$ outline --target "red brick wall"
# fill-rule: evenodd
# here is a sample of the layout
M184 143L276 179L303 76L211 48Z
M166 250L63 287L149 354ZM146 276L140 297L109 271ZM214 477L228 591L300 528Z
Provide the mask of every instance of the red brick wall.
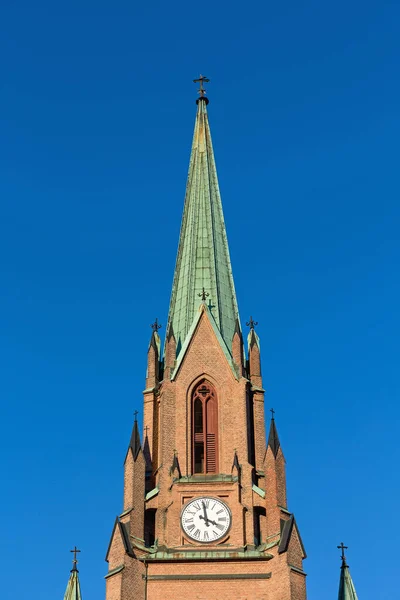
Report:
M124 518L135 537L144 538L144 507L156 509L156 536L159 545L175 550L196 549L196 544L184 537L180 525L180 514L184 503L193 497L201 495L217 496L225 500L232 511L232 527L223 543L229 548L245 549L254 544L254 507L266 508L266 516L261 517L262 542L280 540L280 517L289 518L277 505L286 505L284 459L281 451L276 460L270 448L265 456L265 432L263 391L253 391L251 385L261 386L259 346L252 347L252 383L232 369L215 334L206 310L203 314L173 381L168 377L174 362L171 354L175 341L169 340L165 380L158 385L156 374L158 357L151 347L149 355L147 385L156 388L145 392L144 419L154 474L147 487L157 486L160 492L150 500L144 503L144 460L141 456L140 468L129 458L126 463L124 506L128 509L130 502L135 508ZM290 542L288 552L278 555L276 545L265 552L274 554L273 560L253 561L249 560L197 562L149 562L147 600L300 600L306 600L304 577L290 569L290 563L301 568L302 559L299 541L294 527L294 539ZM218 461L220 474L228 475L225 481L214 481L201 476L194 481L174 482L170 469L176 451L183 476L191 475L191 400L193 388L203 379L207 380L215 387L218 403L218 422L219 432ZM110 550L110 570L124 561L125 569L107 580L107 600L144 600L144 563L124 553L120 540L115 539ZM195 575L264 574L271 572L271 579L176 580L167 578L173 575ZM230 478L235 450L241 467L240 483ZM254 438L255 465L249 463L248 425ZM251 489L254 481L267 490L265 500ZM265 478L254 479L255 468L265 471ZM234 341L235 360L240 362L240 346ZM247 397L252 404L252 419L250 423ZM197 545L198 549L207 550L203 545ZM214 544L208 550L217 550Z

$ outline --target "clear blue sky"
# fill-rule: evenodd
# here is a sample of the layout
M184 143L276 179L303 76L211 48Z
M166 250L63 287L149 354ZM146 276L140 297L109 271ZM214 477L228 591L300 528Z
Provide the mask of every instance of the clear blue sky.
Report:
M0 320L2 525L2 599L62 599L70 570L70 549L76 544L82 549L80 568L84 600L104 598L105 555L115 515L121 511L123 463L135 409L141 409L150 326L156 316L165 326L177 245L195 111L195 78L201 72L211 78L209 112L242 322L252 314L259 323L267 404L274 407L287 465L289 508L295 513L309 557L307 562L309 600L329 600L337 596L340 560L336 546L343 540L349 547L349 562L360 600L390 600L397 596L399 476L399 191L399 3L394 1L222 2L209 3L70 0L66 3L2 0L0 11Z

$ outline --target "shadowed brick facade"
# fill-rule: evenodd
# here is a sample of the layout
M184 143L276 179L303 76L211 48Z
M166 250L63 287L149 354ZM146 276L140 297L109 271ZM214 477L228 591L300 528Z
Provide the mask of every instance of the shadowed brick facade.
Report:
M106 600L306 600L304 563L305 553L296 521L287 506L286 493L285 462L274 419L270 423L267 442L265 427L264 395L260 355L260 342L252 325L245 348L240 324L207 114L207 100L202 91L198 103L182 224L164 350L156 327L149 343L143 411L144 435L142 441L135 421L124 465L124 509L115 522L107 554ZM213 543L199 543L185 535L181 526L181 511L189 500L203 496L222 499L231 511L231 526L224 537ZM201 411L201 426L197 425L195 410Z

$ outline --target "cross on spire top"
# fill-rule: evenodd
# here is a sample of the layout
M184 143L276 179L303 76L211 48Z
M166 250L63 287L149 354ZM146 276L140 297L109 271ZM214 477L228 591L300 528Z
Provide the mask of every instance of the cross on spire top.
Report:
M250 320L246 323L246 326L250 327L250 329L254 329L258 324L258 322L254 321L252 317L253 316L250 316Z
M197 295L205 302L210 293L206 292L205 288L203 286L202 291L202 292Z
M150 325L153 330L153 332L157 333L157 332L162 326L162 325L158 323L158 319L156 318L154 323Z
M271 419L274 419L275 410L272 408L270 410L272 416Z
M346 557L344 551L346 549L348 549L348 547L343 544L345 543L341 542L341 544L336 547L341 550L341 558L343 562L343 564L346 564Z
M201 84L200 85L198 92L199 96L200 94L200 98L202 98L205 96L206 92L206 91L203 84L206 83L208 83L210 80L206 77L200 74L200 77L197 79L193 80L193 82Z
M82 552L75 546L73 550L70 550L70 552L74 554L73 562L73 566L72 571L77 571L77 566L76 566L78 562L77 557L77 553L78 553Z

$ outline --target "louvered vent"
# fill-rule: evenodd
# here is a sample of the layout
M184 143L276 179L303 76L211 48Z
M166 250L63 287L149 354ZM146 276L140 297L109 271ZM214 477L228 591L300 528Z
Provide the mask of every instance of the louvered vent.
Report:
M216 473L216 437L214 433L207 433L207 458L206 463L207 461L206 469L208 473Z

